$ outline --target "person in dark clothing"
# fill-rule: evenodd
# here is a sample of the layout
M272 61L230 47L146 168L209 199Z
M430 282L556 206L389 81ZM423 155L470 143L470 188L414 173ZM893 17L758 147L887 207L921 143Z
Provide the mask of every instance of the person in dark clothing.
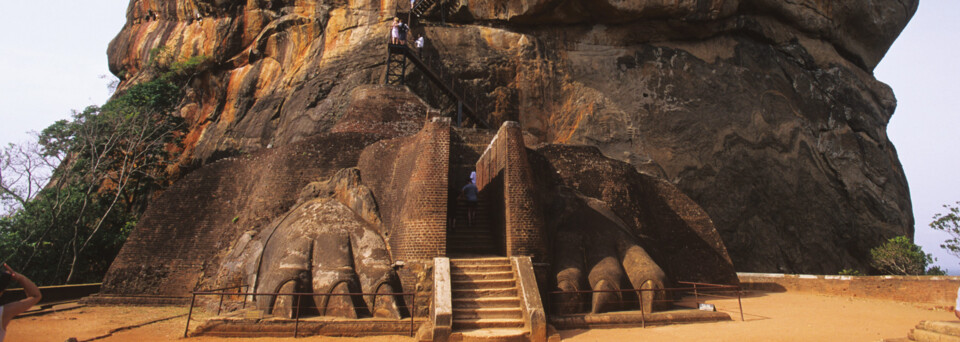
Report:
M474 217L478 202L478 188L474 183L472 179L468 178L468 182L461 190L461 194L465 199L467 203L467 211L468 225L472 227L472 221Z
M409 26L400 19L399 24L397 28L399 36L398 38L399 40L399 44L404 45L408 44L407 43L407 35L409 31Z

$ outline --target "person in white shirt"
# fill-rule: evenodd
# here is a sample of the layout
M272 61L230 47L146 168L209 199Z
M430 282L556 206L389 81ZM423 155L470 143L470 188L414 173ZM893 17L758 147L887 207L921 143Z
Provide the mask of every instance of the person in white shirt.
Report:
M423 36L419 36L417 40L416 38L415 45L416 47L418 52L418 56L421 57L422 57L422 51L424 44L425 41Z
M958 294L955 305L954 310L955 316L959 318L960 318L960 287L958 287Z

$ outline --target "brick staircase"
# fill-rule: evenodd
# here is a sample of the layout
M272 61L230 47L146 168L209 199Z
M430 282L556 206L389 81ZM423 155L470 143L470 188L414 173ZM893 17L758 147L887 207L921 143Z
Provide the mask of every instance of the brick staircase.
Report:
M928 342L960 342L960 322L946 321L921 321L908 335L909 341Z
M453 217L447 237L447 250L450 257L502 256L502 247L496 234L493 233L493 223L490 216L489 200L486 194L481 193L473 221L469 222L467 215L467 203L465 199L457 199ZM492 138L491 133L466 129L457 129L455 137L451 142L451 162L450 166L452 173L451 182L458 191L466 184L470 172L475 170L477 160L489 144Z
M485 340L508 341L526 341L530 337L525 325L521 304L520 291L510 259L504 257L490 258L450 259L452 287L453 328L452 341L470 341Z
M480 196L480 200L477 207L472 224L468 223L467 210L467 205L465 200L458 200L453 229L448 232L447 241L447 248L448 254L452 257L470 257L493 256L499 255L500 248L495 237L492 232L487 212L485 196Z

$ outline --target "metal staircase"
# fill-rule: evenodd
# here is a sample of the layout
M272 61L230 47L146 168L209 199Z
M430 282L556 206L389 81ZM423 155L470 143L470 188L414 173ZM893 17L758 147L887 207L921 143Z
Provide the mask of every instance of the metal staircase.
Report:
M476 110L477 98L471 93L466 91L466 87L462 85L455 75L447 71L439 56L428 53L422 57L407 45L388 44L387 60L384 80L385 84L398 85L404 85L406 70L408 61L416 67L446 95L457 103L456 125L460 127L465 116L470 119L481 128L487 128L491 127L484 120L480 118Z
M439 12L442 22L445 22L446 18L452 15L460 6L459 0L417 0L415 4L412 6L411 13L413 16L420 17L425 16L431 13Z

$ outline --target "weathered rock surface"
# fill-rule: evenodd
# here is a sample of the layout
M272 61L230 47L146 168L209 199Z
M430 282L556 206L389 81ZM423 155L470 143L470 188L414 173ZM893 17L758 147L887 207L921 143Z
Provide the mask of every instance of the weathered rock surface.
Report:
M668 179L704 208L714 220L736 266L741 270L832 273L844 268L866 268L869 248L894 235L912 235L913 220L906 179L885 129L896 103L890 88L874 79L870 72L916 10L918 0L794 1L761 0L617 1L462 1L449 25L414 26L428 37L428 46L447 58L448 66L484 98L479 111L496 120L518 120L539 142L596 145L605 155L628 162L641 171ZM122 87L150 77L144 68L150 49L166 45L179 56L211 56L215 64L193 80L180 112L191 125L183 161L208 162L233 153L290 144L332 129L346 114L359 85L381 82L388 24L398 3L391 1L238 1L131 0L126 27L109 46L110 68L124 80Z

